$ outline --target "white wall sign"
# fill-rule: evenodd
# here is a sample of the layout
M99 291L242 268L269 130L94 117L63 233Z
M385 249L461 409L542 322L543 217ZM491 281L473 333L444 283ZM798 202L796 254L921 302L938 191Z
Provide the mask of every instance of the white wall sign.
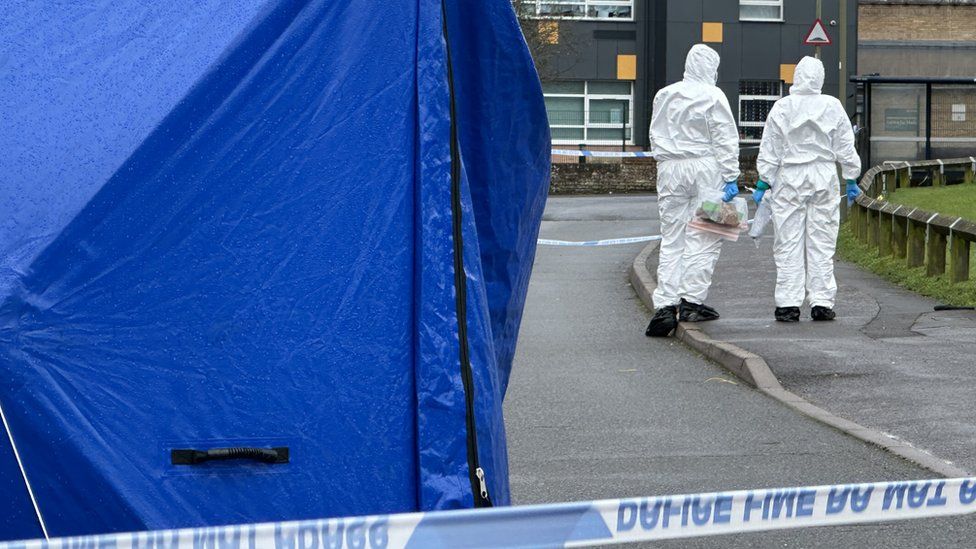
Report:
M952 104L952 122L966 122L966 104Z

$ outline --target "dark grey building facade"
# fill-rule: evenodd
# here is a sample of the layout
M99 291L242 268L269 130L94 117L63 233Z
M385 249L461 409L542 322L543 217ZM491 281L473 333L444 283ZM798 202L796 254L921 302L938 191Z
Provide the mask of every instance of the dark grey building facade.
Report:
M853 92L847 80L857 73L857 0L523 0L520 5L522 18L531 17L552 31L549 40L558 44L540 70L547 98L555 147L578 146L646 147L652 99L657 90L682 78L685 54L692 45L704 42L721 53L719 85L727 95L740 127L740 137L744 144L759 142L766 115L775 99L788 93L793 68L803 55L814 55L817 48L802 44L819 13L832 44L819 47L827 72L824 92L836 96L845 95L849 111L853 112Z

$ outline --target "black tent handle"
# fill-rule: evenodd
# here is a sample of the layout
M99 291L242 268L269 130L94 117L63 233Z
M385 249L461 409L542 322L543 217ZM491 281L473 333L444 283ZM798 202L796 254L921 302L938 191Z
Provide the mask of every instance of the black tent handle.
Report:
M206 450L188 449L172 449L171 454L171 464L176 465L195 465L213 461L238 460L249 460L269 464L289 463L289 447L266 448L250 447L232 447L230 448L214 448Z

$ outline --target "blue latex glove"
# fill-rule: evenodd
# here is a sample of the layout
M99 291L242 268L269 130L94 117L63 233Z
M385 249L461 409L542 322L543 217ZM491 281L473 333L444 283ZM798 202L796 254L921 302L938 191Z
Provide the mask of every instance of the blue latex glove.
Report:
M861 194L861 190L857 185L856 180L850 179L846 180L847 186L846 191L847 201L849 206L853 205L856 197Z
M733 181L725 183L723 201L725 202L729 202L739 194L737 182Z
M764 194L770 187L767 183L761 180L758 180L755 191L753 191L753 198L756 204L760 204L764 196Z

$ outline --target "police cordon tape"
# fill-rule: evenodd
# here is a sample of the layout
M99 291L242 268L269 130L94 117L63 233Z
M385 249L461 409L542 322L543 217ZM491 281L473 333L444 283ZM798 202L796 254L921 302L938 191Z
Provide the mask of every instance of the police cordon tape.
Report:
M591 157L618 158L652 158L652 153L645 151L604 151L576 150L570 149L566 150L560 149L552 149L551 154L556 156Z
M643 236L611 239L588 241L572 241L545 239L538 239L537 243L540 245L578 247L585 247L608 246L661 240L661 235L653 235L649 236Z
M572 247L594 247L620 245L653 241L657 241L662 239L662 235L650 235L646 236L629 237L588 241L572 241L548 239L537 239L537 245ZM746 222L751 225L754 220L750 219Z
M478 548L577 547L822 526L859 524L971 514L976 512L976 477L966 478L770 489L529 506L422 513L119 534L89 537L0 543L0 549L151 549L289 549Z
M568 149L552 149L550 153L554 156L589 157L618 158L653 158L651 151L600 151ZM758 152L758 146L747 146L745 147L740 147L740 154Z

